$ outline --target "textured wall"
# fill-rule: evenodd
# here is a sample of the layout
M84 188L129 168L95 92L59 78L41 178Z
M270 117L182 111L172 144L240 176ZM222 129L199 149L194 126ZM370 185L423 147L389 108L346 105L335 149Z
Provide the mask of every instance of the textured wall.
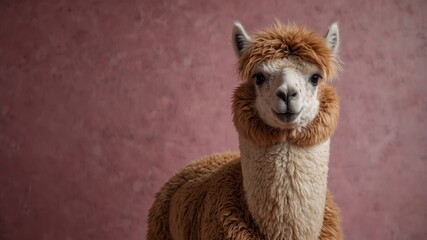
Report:
M331 22L338 20L341 28L343 72L335 83L342 98L342 116L339 128L333 139L330 172L330 186L341 209L347 239L422 239L427 237L427 97L427 1L414 1L270 1L180 1L64 0L24 1L2 0L0 4L0 239L11 240L42 239L87 240L145 239L146 216L156 191L172 174L195 158L218 151L237 150L237 137L231 122L230 97L233 89L238 83L235 70L235 60L230 38L233 20L239 19L250 33L274 22L274 16L308 26L323 34Z

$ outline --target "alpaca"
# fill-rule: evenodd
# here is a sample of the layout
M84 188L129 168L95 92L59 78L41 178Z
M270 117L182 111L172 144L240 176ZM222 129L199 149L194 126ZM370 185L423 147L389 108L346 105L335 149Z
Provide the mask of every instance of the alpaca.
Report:
M336 23L332 24L324 38L304 28L293 25L285 25L277 21L275 25L250 37L239 22L235 24L232 34L234 48L238 58L238 68L240 77L244 80L234 92L232 107L234 125L239 135L239 143L240 153L224 153L202 158L186 167L170 179L156 195L155 201L149 212L147 239L173 239L177 240L192 239L270 239L343 239L338 209L327 187L330 138L337 127L339 115L339 101L335 89L326 83L334 78L339 68L338 54L339 44L339 29Z

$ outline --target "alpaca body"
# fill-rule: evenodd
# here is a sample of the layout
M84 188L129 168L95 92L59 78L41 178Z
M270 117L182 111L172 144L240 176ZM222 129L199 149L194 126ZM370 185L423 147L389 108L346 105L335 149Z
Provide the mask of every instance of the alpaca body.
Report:
M241 159L243 178L243 183L246 195L248 207L256 223L267 239L317 239L322 228L327 186L327 179L329 156L329 140L311 147L301 147L285 141L272 146L259 146L244 138L240 138Z
M286 26L278 22L275 26L257 33L251 38L240 24L236 23L232 33L232 37L239 62L239 72L244 81L234 91L232 103L233 123L239 135L240 154L219 154L204 158L191 164L170 179L156 195L156 199L149 213L148 240L200 240L204 239L215 240L245 240L249 239L260 240L341 240L343 237L337 208L327 188L330 139L337 127L339 116L339 99L334 88L326 83L336 75L339 65L337 55L339 44L338 24L332 24L324 38L303 28L292 25Z
M221 240L225 239L242 240L268 240L267 236L262 233L249 211L243 184L241 157L236 153L224 153L205 157L192 163L170 179L156 196L156 201L150 211L147 240L199 240L204 239ZM321 231L321 235L317 238L323 240L342 239L338 210L329 192L327 191Z

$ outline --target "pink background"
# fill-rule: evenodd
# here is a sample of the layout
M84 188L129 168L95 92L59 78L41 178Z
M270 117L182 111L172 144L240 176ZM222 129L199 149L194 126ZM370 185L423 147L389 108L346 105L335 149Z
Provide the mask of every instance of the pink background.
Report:
M323 35L332 21L339 21L341 32L341 54L345 70L334 83L342 99L341 122L333 139L329 184L342 211L343 223L347 239L426 239L427 232L427 1L302 1L179 1L125 1L121 0L27 1L1 0L0 8L0 239L9 240L41 239L46 240L88 240L145 239L147 212L153 201L153 196L170 176L192 160L218 151L238 150L237 136L231 122L230 107L231 93L238 83L235 67L236 62L230 36L233 20L240 20L250 33L273 23L275 17L307 26Z

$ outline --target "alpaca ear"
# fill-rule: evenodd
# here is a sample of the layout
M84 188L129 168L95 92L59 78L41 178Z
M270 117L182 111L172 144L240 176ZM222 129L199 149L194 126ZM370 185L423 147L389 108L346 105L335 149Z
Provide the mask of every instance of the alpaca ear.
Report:
M243 27L239 22L235 22L234 27L232 33L232 38L233 44L237 57L240 57L243 53L245 49L250 41L250 37L249 36L245 31Z
M325 38L326 38L327 43L329 48L331 49L334 54L336 56L339 50L339 29L337 21L330 26Z

